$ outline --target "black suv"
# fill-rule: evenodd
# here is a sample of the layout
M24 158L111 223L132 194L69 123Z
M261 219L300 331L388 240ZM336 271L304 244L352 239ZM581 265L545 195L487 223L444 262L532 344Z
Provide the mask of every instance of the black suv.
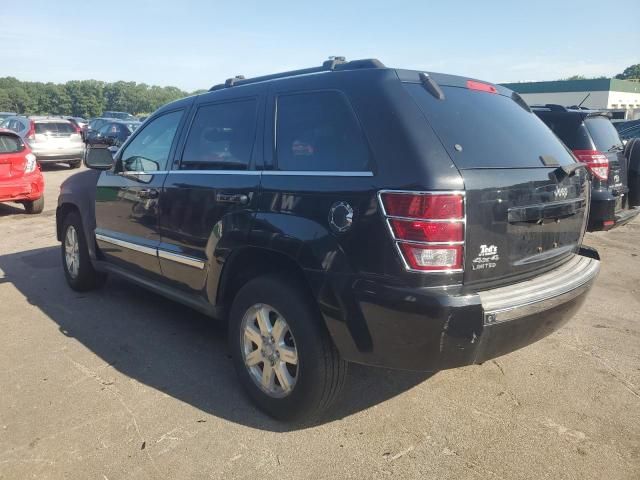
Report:
M588 226L589 231L607 230L625 224L634 218L640 211L630 200L628 181L629 166L624 154L624 146L616 130L606 112L575 107L568 107L552 104L532 105L532 109L573 152L578 161L585 163L592 175L591 205Z
M500 86L456 76L386 68L377 60L344 61L338 57L320 67L251 79L233 78L203 94L180 100L160 108L129 138L114 158L103 148L91 148L84 161L92 169L71 177L62 185L57 212L57 231L66 279L73 289L86 290L102 284L106 272L128 279L207 314L229 322L229 345L240 381L258 406L280 420L314 416L332 404L345 380L347 362L432 371L482 362L536 341L563 325L582 304L599 270L598 252L581 246L587 217L590 186L587 172L517 94Z

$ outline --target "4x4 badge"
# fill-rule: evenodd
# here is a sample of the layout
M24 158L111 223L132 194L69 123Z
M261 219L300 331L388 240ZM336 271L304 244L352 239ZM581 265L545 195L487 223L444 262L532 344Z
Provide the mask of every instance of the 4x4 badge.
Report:
M345 232L351 228L353 221L354 212L349 203L342 201L336 202L331 206L328 218L331 229L338 233L342 233Z

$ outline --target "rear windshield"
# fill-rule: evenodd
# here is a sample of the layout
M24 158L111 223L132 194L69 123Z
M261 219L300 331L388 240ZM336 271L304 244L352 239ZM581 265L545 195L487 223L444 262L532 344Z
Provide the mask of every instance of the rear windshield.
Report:
M606 152L613 147L622 144L617 131L609 119L602 116L596 116L594 117L589 117L584 120L585 125L592 137L597 150Z
M577 114L568 115L561 112L540 112L540 117L555 134L572 150L591 150L593 147L589 133L582 121L582 116Z
M20 152L24 148L21 140L13 135L0 134L0 154L7 153L13 153Z
M420 84L410 84L406 83L405 87L418 104L458 168L462 169L481 168L502 168L545 167L539 156L554 157L560 165L574 163L573 159L559 140L536 115L526 110L512 99L506 96L471 90L459 87L441 86L446 99L438 100Z
M35 132L41 134L51 133L54 134L71 134L77 132L74 128L70 123L56 122L43 122L41 123L35 123Z

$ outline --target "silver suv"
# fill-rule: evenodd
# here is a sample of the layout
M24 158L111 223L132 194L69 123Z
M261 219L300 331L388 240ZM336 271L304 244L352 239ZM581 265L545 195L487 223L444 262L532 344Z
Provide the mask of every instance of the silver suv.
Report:
M71 168L78 168L81 164L84 153L84 144L80 133L76 127L66 119L58 117L13 116L5 119L0 126L15 131L26 141L40 163L68 163Z

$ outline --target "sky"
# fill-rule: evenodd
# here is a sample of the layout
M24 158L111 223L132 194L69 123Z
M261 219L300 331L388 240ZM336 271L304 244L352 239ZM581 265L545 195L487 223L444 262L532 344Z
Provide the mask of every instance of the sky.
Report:
M457 74L497 82L553 80L577 74L588 76L613 76L631 64L640 63L640 0L619 0L610 4L602 0L466 1L392 0L384 1L296 1L112 0L101 2L66 0L30 0L28 8L0 9L0 77L11 76L27 81L62 82L74 79L121 80L166 86L172 85L188 91L205 88L241 73L247 77L319 65L329 56L340 55L348 59L377 58L388 66Z

